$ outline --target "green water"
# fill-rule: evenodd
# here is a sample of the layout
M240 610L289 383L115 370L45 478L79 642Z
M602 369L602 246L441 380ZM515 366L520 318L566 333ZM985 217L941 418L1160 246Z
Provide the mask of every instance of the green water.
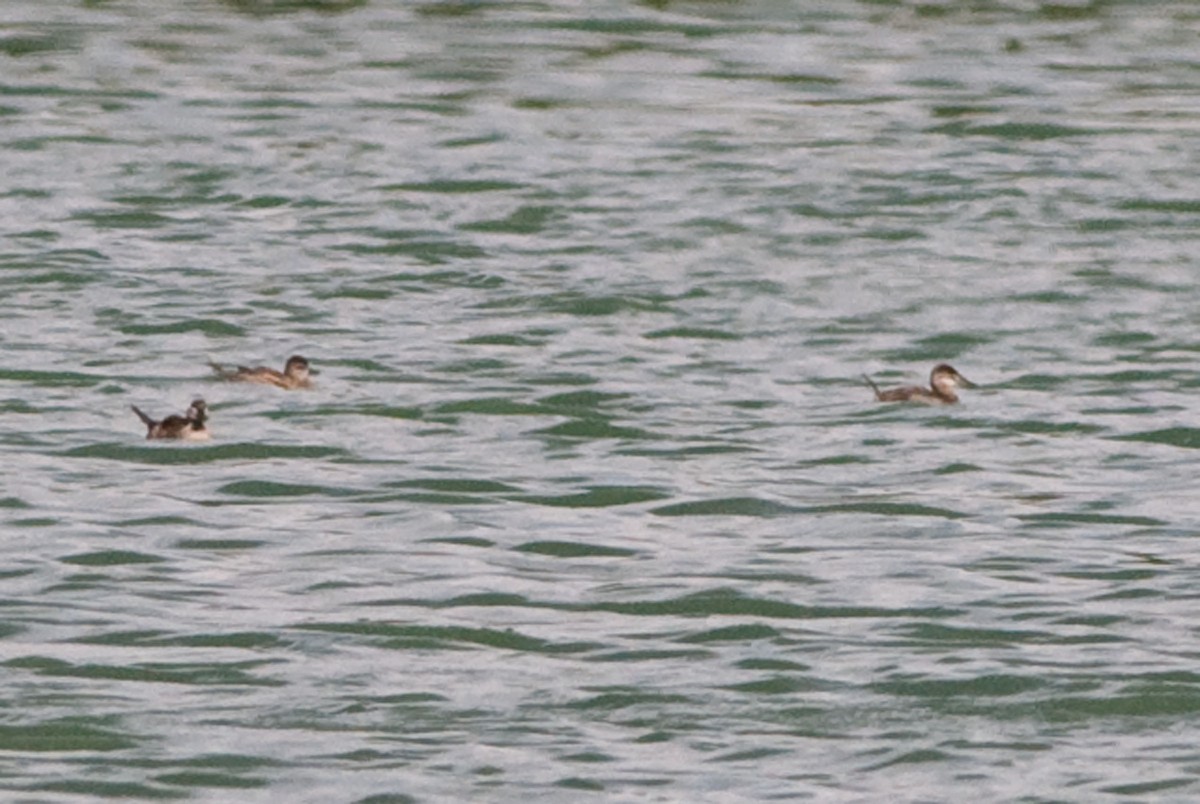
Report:
M0 790L10 800L417 801L1191 801L1200 793L1200 675L1195 666L1196 378L1200 213L1200 10L1188 2L777 3L17 2L0 18L0 346ZM862 373L887 386L920 382L944 360L980 385L952 409L874 404ZM321 372L309 393L215 382L205 361L280 365L297 352ZM212 442L148 443L131 403L157 416L182 412L196 395L210 403Z

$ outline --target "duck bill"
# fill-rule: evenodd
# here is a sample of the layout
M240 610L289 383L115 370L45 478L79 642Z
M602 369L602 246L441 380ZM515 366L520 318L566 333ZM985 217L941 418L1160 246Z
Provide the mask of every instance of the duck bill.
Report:
M976 383L971 382L961 375L957 375L956 382L960 387L967 389L973 389L978 387Z

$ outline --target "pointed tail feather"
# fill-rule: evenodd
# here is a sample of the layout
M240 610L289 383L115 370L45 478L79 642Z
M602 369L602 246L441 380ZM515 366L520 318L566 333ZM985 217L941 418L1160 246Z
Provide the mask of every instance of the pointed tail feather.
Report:
M132 405L130 406L135 413L148 428L152 428L156 423L156 422L136 406Z
M882 394L878 386L872 381L868 375L863 374L862 377L873 392L877 400L882 401Z

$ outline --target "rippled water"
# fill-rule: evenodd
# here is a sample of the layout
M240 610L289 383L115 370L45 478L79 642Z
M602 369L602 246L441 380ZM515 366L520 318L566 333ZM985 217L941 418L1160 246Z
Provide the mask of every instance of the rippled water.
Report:
M753 3L34 2L7 2L0 28L0 213L0 423L3 448L0 790L40 802L105 797L256 801L743 800L1192 800L1200 788L1195 461L1200 149L1200 12L1191 2ZM860 375L888 384L916 382L947 360L981 386L954 409L875 405ZM205 361L278 365L298 351L322 372L309 393L214 382ZM128 406L179 414L196 394L210 401L214 441L197 446L148 442Z

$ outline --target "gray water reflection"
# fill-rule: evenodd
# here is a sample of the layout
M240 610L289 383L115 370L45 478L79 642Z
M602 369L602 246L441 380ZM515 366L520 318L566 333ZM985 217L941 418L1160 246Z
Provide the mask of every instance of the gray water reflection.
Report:
M0 28L0 209L7 224L0 255L3 580L0 789L42 801L98 797L343 801L490 799L723 800L774 798L952 800L965 785L984 799L1185 798L1195 785L1191 540L1199 517L1193 482L1197 212L1196 11L1189 3L1022 4L388 3L16 3ZM876 406L859 377L915 383L946 359L982 385L954 409ZM128 405L179 412L197 394L210 402L216 439L205 445L148 444ZM322 371L312 392L217 383L205 361L277 364L298 351Z

